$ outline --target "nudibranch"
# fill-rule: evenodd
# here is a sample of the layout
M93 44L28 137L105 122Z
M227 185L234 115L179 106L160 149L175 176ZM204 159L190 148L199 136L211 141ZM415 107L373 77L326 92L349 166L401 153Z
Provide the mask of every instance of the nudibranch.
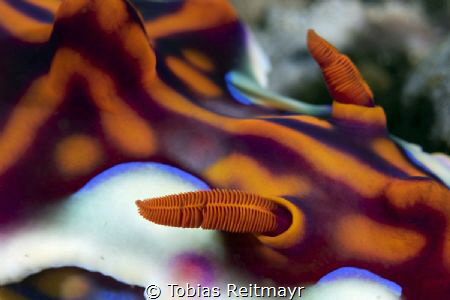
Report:
M267 92L263 87L266 64L248 31L225 0L181 0L165 2L114 0L0 0L0 256L6 264L0 271L0 284L10 284L46 268L71 265L103 273L129 284L146 285L145 280L164 273L169 256L192 251L220 261L221 268L232 260L233 268L219 279L223 282L244 270L248 277L239 280L269 278L278 285L313 283L331 272L347 267L364 269L400 285L405 299L447 299L450 293L450 159L445 155L435 156L388 134L384 110L376 105L372 92L350 60L313 31L308 32L308 48L319 65L333 101L332 106L315 106ZM166 245L170 237L180 238L169 251L157 245ZM172 228L146 221L180 227L202 227L216 231ZM151 256L153 265L144 262L146 255Z

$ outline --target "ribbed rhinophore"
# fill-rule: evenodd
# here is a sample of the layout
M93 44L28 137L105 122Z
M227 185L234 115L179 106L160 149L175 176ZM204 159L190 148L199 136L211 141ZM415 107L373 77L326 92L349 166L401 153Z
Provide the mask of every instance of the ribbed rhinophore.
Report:
M347 56L342 54L334 47L312 30L308 30L308 49L313 57L319 65L321 69L329 91L334 100L341 103L354 104L364 106L373 106L374 104L372 92L356 67Z
M174 227L211 229L242 233L247 232L258 233L269 232L276 229L276 216L274 212L276 204L269 199L255 194L234 190L211 190L209 191L197 191L165 196L163 197L136 201L140 214L146 219L155 223Z

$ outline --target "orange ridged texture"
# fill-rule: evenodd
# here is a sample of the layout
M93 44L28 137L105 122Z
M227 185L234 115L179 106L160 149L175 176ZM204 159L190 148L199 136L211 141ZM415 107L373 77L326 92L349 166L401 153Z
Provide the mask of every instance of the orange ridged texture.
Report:
M359 105L364 106L374 106L373 94L369 87L358 70L348 57L342 54L334 47L312 30L309 30L307 39L308 43L308 49L313 57L320 66L330 94L334 100L342 103Z
M191 228L199 228L221 230L230 232L249 233L260 233L274 231L276 228L276 214L273 212L277 205L272 201L258 195L235 190L212 190L210 191L198 191L165 196L163 197L136 201L141 216L150 221L158 224L176 227Z

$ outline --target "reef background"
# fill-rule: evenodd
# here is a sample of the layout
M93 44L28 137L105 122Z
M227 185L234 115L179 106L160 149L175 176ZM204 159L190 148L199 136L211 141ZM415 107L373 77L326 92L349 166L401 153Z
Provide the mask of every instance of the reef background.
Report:
M272 70L270 74L269 87L278 92L307 102L320 103L330 103L331 101L317 67L306 50L306 30L311 27L350 57L358 67L374 92L377 103L386 108L390 132L408 141L422 145L427 152L450 152L450 22L450 2L443 0L432 1L420 0L411 1L391 0L327 0L323 1L311 0L232 0L241 17L251 28L272 63Z

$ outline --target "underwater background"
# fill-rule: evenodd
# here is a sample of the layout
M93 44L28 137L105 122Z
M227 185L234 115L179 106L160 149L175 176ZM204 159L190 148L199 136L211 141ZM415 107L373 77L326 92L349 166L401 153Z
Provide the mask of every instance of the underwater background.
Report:
M317 30L341 51L347 54L358 67L374 93L377 102L386 108L390 132L412 142L422 145L427 152L441 151L448 153L450 148L450 117L449 86L450 72L447 67L450 59L450 37L449 33L450 3L444 0L433 1L419 0L413 1L391 0L328 0L324 1L304 0L252 0L246 1L232 0L241 18L250 25L253 31L272 62L272 70L269 75L269 84L270 88L283 94L309 102L328 103L329 97L318 70L309 58L303 33L309 28Z

